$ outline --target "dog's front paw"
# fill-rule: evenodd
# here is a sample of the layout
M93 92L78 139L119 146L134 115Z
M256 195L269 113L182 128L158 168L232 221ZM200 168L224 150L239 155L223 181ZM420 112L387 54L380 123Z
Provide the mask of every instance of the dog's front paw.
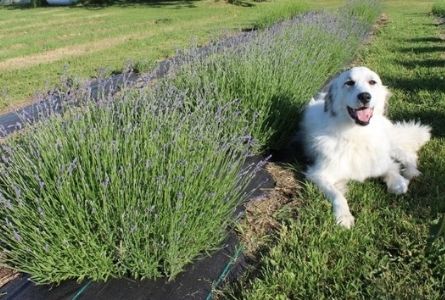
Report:
M407 192L408 190L409 180L401 176L396 180L394 181L389 185L388 186L388 191L397 195L403 194Z
M336 215L336 220L337 224L348 229L352 228L354 224L355 221L354 218L351 213L343 213L345 214Z
M422 174L421 173L416 167L406 167L402 172L403 176L408 179L410 180Z

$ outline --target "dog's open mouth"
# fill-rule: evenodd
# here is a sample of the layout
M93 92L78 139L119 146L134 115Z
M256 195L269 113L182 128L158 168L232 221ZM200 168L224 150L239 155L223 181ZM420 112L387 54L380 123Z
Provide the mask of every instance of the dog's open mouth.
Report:
M348 112L351 117L356 123L356 124L364 126L368 125L373 115L373 108L369 107L352 108L348 106L347 105Z

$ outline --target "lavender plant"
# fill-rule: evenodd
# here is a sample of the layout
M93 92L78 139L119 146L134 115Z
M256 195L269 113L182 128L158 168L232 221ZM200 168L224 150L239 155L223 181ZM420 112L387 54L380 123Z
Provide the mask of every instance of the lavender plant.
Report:
M381 5L381 1L377 0L364 1L362 0L348 0L345 5L343 9L343 13L348 16L351 16L362 22L366 24L373 24L378 17L382 9Z
M232 222L234 209L244 198L245 186L249 179L253 166L242 166L250 146L245 137L231 134L246 127L245 121L232 113L236 108L236 103L228 103L223 107L215 107L201 94L192 98L170 86L148 91L134 91L123 94L124 99L100 102L43 122L29 132L1 147L0 182L0 238L8 266L30 274L32 279L39 283L56 282L69 278L103 280L109 277L129 275L136 278L174 277L178 273L201 252L213 249L224 239L227 226Z
M248 38L240 35L240 41L232 38L231 45L222 49L217 44L207 57L189 55L188 62L173 75L178 85L188 89L192 94L206 87L212 87L217 101L223 103L228 99L241 99L242 110L246 119L256 121L251 127L252 136L257 139L260 150L281 148L296 129L299 114L303 105L322 87L323 83L347 61L352 59L359 43L369 29L370 22L360 21L348 14L349 10L342 10L336 15L320 13L311 13L271 27Z

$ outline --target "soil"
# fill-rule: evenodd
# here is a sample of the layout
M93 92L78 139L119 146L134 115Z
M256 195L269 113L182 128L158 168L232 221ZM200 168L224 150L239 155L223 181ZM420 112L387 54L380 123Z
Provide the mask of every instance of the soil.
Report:
M275 187L269 190L265 193L253 199L246 204L245 217L242 221L240 227L239 236L245 249L245 254L253 258L258 250L267 243L270 237L271 233L275 232L281 227L277 213L285 206L290 209L298 205L298 199L299 191L301 187L292 171L285 167L277 163L267 163L266 170L272 177L275 182Z

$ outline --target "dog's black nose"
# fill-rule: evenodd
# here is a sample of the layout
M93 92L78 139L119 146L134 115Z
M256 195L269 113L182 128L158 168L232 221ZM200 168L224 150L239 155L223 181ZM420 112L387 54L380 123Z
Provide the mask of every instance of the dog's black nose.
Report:
M364 105L369 103L371 99L371 94L367 92L362 92L357 95L357 97L362 104L364 104Z

